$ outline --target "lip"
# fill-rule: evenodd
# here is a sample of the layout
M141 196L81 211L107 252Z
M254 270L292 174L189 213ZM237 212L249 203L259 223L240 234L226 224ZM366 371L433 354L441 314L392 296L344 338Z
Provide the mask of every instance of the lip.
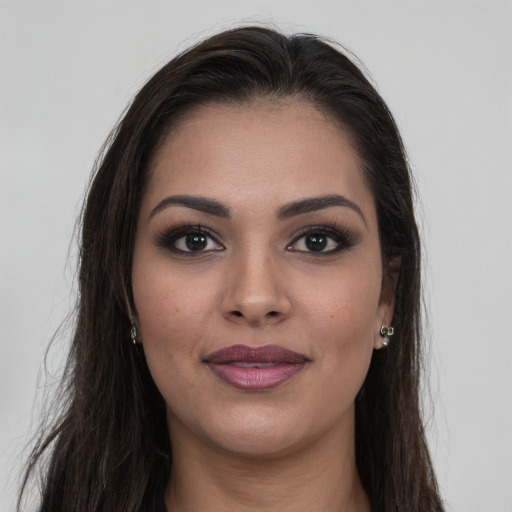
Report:
M215 374L226 383L238 389L253 391L271 389L290 379L300 372L309 360L306 356L277 345L267 345L259 347L251 347L243 345L234 345L214 352L205 357L204 361Z

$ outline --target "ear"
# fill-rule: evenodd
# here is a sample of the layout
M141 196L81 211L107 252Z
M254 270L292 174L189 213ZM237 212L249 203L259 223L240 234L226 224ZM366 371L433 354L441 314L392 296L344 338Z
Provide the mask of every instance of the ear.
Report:
M383 338L380 333L381 327L384 326L390 327L392 322L394 312L395 300L395 292L399 276L401 264L401 256L394 256L388 263L387 267L384 272L381 289L381 293L376 318L376 324L374 330L374 349L380 349L384 347Z

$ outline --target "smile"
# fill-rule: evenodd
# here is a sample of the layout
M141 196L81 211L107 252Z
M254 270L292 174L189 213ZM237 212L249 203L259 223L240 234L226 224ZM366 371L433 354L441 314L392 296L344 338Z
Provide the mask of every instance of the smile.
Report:
M204 360L215 375L228 384L238 389L253 391L271 389L289 380L301 371L309 360L303 355L276 345L268 345L254 348L242 345L235 345L220 350L208 355Z

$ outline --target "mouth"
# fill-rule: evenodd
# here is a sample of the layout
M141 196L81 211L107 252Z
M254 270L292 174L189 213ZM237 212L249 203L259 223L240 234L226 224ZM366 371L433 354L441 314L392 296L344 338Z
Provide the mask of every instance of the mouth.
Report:
M234 345L214 352L206 356L204 361L217 377L233 387L244 390L254 391L271 389L287 381L299 373L310 360L302 354L289 350L277 345L267 345L259 347L250 347L243 345Z

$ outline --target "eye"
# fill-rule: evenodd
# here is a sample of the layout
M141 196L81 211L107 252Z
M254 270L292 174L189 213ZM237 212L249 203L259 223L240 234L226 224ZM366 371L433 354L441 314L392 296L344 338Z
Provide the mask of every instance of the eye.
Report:
M225 250L224 248L209 231L199 226L187 226L168 230L158 237L157 241L157 245L176 253L187 254L201 254L209 252Z
M344 233L336 229L325 227L314 227L309 229L298 237L286 249L293 251L309 253L328 254L336 253L349 248L355 245L351 233Z
M179 250L186 252L195 252L213 250L219 250L219 245L213 241L210 237L205 234L200 232L190 233L179 238L174 241L174 247Z

